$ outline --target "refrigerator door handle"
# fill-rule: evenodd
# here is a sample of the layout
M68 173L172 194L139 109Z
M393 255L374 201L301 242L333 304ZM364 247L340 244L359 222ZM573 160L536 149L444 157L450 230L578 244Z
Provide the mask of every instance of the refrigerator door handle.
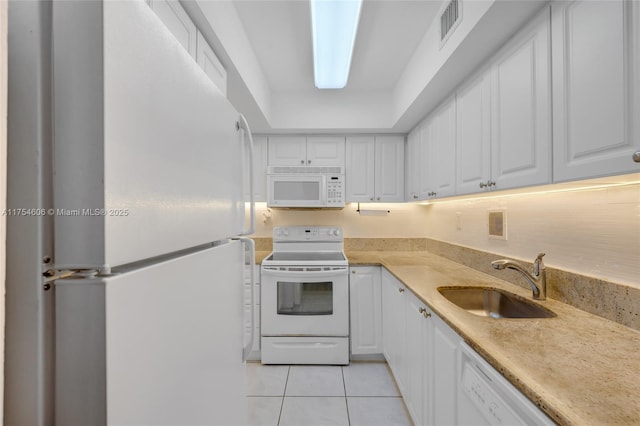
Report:
M250 257L249 261L250 271L250 285L251 315L251 323L250 338L248 344L243 349L243 361L246 361L253 348L253 344L255 331L255 296L254 298L255 290L255 243L253 239L244 237L239 237L238 240L249 247Z
M249 138L243 137L243 144L248 140L249 156L248 164L249 172L249 186L250 208L250 220L249 229L241 231L243 232L239 235L252 235L255 231L255 204L253 170L253 158L254 154L253 149L253 139L249 124L244 116L241 113L239 117L240 123L240 127L245 130L245 134ZM244 158L241 164L245 167Z

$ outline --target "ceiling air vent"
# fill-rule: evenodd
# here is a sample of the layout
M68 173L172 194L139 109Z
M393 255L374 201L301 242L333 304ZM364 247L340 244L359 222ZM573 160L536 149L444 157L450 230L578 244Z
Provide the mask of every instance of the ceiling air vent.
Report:
M441 39L441 47L445 43L453 31L454 31L461 19L461 0L450 0L446 5L443 10L440 17Z

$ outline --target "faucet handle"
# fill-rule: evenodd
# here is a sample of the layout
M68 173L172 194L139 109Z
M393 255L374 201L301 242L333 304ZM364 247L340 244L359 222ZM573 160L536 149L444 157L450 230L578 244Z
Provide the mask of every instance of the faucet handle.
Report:
M534 262L534 274L539 274L540 269L545 269L545 266L542 259L546 254L547 253L539 253L537 257Z

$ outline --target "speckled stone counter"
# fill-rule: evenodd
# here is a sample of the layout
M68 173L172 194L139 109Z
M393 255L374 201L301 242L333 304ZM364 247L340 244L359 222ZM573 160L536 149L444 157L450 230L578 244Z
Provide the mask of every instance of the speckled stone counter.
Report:
M495 319L476 316L450 303L436 289L441 286L484 286L504 289L531 299L531 291L446 259L423 251L388 252L380 251L346 251L350 265L381 265L386 268L464 338L464 340L553 419L562 425L640 425L640 332L552 299L537 302L556 313L558 317L543 319Z
M264 259L265 258L272 252L270 251L256 250L255 256L255 260L256 264L261 264Z

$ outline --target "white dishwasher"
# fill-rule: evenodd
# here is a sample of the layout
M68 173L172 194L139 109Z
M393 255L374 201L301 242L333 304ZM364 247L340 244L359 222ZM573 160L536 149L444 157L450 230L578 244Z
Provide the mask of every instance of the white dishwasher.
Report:
M476 426L485 425L554 425L555 423L490 365L468 345L464 341L461 345L461 364L460 385L458 389L458 421L460 425Z

